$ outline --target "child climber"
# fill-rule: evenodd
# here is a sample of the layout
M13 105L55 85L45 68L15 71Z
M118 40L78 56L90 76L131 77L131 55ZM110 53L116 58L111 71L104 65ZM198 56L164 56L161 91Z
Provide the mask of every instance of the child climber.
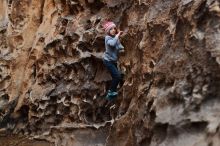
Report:
M114 97L118 95L117 91L117 87L119 83L120 83L122 79L122 75L120 71L118 70L117 65L118 55L119 51L124 49L124 48L120 42L119 37L121 36L122 32L122 31L117 30L116 25L112 22L108 21L103 24L103 28L104 28L106 34L105 39L105 51L103 57L103 62L106 67L110 73L112 78L110 89L108 90L106 98L110 100L114 98Z

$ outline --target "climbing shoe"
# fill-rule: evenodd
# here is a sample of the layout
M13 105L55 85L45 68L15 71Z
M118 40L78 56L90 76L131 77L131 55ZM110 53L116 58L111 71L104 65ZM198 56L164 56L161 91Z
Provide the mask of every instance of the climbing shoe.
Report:
M109 90L106 96L106 97L108 100L112 100L119 94L117 92L111 91Z

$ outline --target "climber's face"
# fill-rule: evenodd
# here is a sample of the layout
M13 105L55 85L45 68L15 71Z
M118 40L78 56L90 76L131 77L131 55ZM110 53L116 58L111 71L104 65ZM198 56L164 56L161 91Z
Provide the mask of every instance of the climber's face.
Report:
M117 31L116 27L112 27L114 28L111 28L109 33L111 34L109 35L115 35Z

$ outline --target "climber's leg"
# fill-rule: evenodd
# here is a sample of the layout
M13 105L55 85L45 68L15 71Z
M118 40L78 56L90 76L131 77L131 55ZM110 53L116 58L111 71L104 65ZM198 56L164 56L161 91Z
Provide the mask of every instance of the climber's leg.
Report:
M110 73L111 73L112 79L111 85L110 89L108 93L111 97L111 95L117 96L117 87L120 81L122 80L121 73L118 69L117 67L117 63L109 61L104 60L104 64L107 68Z

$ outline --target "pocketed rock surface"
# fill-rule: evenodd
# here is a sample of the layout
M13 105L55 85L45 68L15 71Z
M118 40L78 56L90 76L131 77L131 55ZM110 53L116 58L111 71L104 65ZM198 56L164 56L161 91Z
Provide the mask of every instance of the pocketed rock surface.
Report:
M220 0L214 0L74 0L0 0L0 136L12 135L23 136L30 139L46 141L55 146L171 146L220 146L220 140L220 62ZM125 48L125 52L120 54L119 67L125 75L123 84L119 90L119 94L116 100L109 102L104 98L106 91L109 87L111 77L102 62L102 55L104 51L104 34L101 25L106 20L112 20L124 31L121 41ZM2 139L0 145L6 144Z

